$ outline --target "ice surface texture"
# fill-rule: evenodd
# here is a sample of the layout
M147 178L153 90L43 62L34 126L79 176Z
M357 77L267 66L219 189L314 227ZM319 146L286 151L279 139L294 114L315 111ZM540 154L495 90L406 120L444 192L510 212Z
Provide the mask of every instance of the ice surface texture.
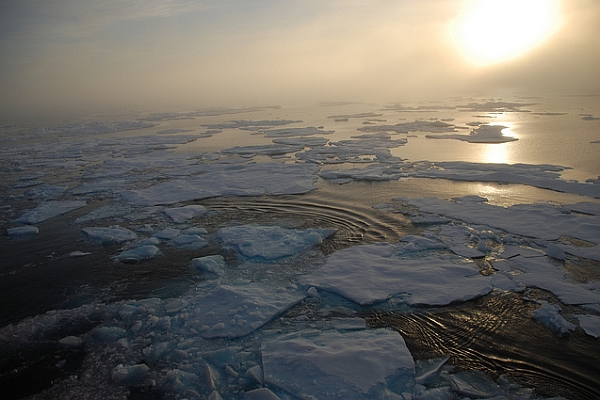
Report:
M401 380L406 382L407 389L411 387L414 376L414 361L401 336L392 330L379 329L366 331L348 332L328 331L305 336L297 334L291 334L265 340L261 349L266 383L282 388L300 398L333 399L360 399L369 398L368 394L378 384L383 384L388 376L393 374L402 375Z
M236 226L223 228L218 231L217 236L226 246L231 246L243 257L257 261L271 261L299 254L304 251L316 245L322 244L323 240L335 232L333 229L316 229L298 230L288 229L277 226L267 226L248 225L244 226Z
M391 244L383 243L371 245L356 246L338 251L329 256L323 267L300 280L303 284L334 292L354 301L359 304L366 305L384 301L392 296L400 294L411 304L445 305L458 300L463 301L486 294L492 290L490 279L479 274L479 269L472 263L465 263L462 258L451 256L426 256L415 259L402 259L395 257L399 249Z
M148 205L171 204L188 200L207 198L226 195L249 196L305 193L313 190L317 177L313 175L317 170L317 165L301 164L268 164L232 165L206 165L201 168L203 174L186 179L174 180L158 184L147 189L132 190L122 191L122 195L131 205Z
M15 220L17 222L33 225L47 220L85 206L87 201L71 200L73 201L50 201L41 203L33 210L27 212Z
M280 314L288 308L305 298L305 294L298 292L272 290L256 284L249 284L241 286L220 286L214 289L204 297L196 299L190 313L189 328L194 328L203 338L234 338L247 335L256 330Z

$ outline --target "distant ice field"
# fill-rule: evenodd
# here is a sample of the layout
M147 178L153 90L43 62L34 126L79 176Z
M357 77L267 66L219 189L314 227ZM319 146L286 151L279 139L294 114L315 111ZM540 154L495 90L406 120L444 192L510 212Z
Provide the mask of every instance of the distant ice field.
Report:
M600 158L600 100L596 96L496 98L458 98L437 102L409 102L393 104L325 103L311 106L228 108L81 118L70 123L29 126L2 125L0 129L0 226L0 385L6 398L315 399L528 399L551 398L585 399L600 397Z

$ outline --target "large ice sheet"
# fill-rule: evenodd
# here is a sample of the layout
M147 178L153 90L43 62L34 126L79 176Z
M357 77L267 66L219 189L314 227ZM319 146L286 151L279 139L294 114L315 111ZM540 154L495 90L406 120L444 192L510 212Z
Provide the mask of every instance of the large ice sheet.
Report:
M229 286L225 285L217 287L203 297L196 298L193 305L189 306L190 312L186 327L198 331L203 338L233 338L245 336L261 327L307 296L297 291L280 289L266 288L257 284L249 284L241 286Z
M302 399L353 399L380 398L376 392L377 385L384 384L393 374L394 380L399 381L398 389L411 389L414 382L414 362L402 337L397 332L382 329L341 333L333 330L305 336L296 333L268 339L264 341L261 350L266 384L274 385Z
M489 277L480 276L478 267L473 263L467 263L459 257L447 255L433 255L410 259L395 258L398 248L392 244L382 243L380 244L356 246L338 251L328 256L325 265L316 271L299 279L302 284L333 292L362 305L366 305L384 301L392 296L401 294L409 304L445 305L455 301L465 301L486 294L492 290Z
M24 214L15 220L17 222L33 225L63 214L67 213L76 209L84 207L86 205L86 201L76 200L70 201L49 201L40 203L36 208Z
M569 212L568 208L549 204L520 204L505 208L482 203L447 201L435 198L419 198L417 199L400 199L409 204L416 207L421 211L439 214L464 221L470 223L487 225L520 235L548 240L555 240L563 236L569 236L599 244L600 240L600 217L595 215L585 215Z
M308 229L304 230L294 229L289 229L277 226L243 225L222 228L217 232L217 236L225 245L233 248L240 254L248 259L260 261L273 261L279 259L296 255L314 246L321 244L323 240L335 232L333 229Z
M430 166L414 163L417 168L406 175L417 177L451 179L449 180L512 183L518 183L562 192L578 194L600 198L600 185L573 181L561 180L559 173L564 167L549 165L513 164L515 165L501 164L476 163L457 161L455 162L437 162Z
M120 193L129 203L137 205L148 205L171 204L188 200L208 198L225 195L250 196L306 193L314 189L314 184L317 178L314 174L318 168L315 164L299 164L266 163L262 164L235 165L219 164L209 164L202 167L204 173L187 179L177 179L158 184L146 189L126 190Z

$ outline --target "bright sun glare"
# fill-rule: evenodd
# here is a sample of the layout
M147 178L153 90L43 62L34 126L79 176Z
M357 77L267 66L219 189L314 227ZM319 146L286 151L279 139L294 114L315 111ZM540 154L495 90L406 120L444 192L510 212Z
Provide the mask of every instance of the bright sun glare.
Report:
M469 61L478 65L489 65L515 58L524 54L546 40L557 30L559 23L559 0L476 0L468 2L464 11L452 25L452 33L457 46Z

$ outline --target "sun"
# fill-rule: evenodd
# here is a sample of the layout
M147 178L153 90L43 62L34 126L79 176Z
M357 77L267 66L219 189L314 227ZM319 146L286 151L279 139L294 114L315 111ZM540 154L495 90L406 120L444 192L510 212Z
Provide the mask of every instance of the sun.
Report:
M455 43L467 60L474 64L481 65L490 65L516 58L528 52L548 39L559 28L560 14L559 0L473 0L466 3L465 9L451 25L451 33Z

